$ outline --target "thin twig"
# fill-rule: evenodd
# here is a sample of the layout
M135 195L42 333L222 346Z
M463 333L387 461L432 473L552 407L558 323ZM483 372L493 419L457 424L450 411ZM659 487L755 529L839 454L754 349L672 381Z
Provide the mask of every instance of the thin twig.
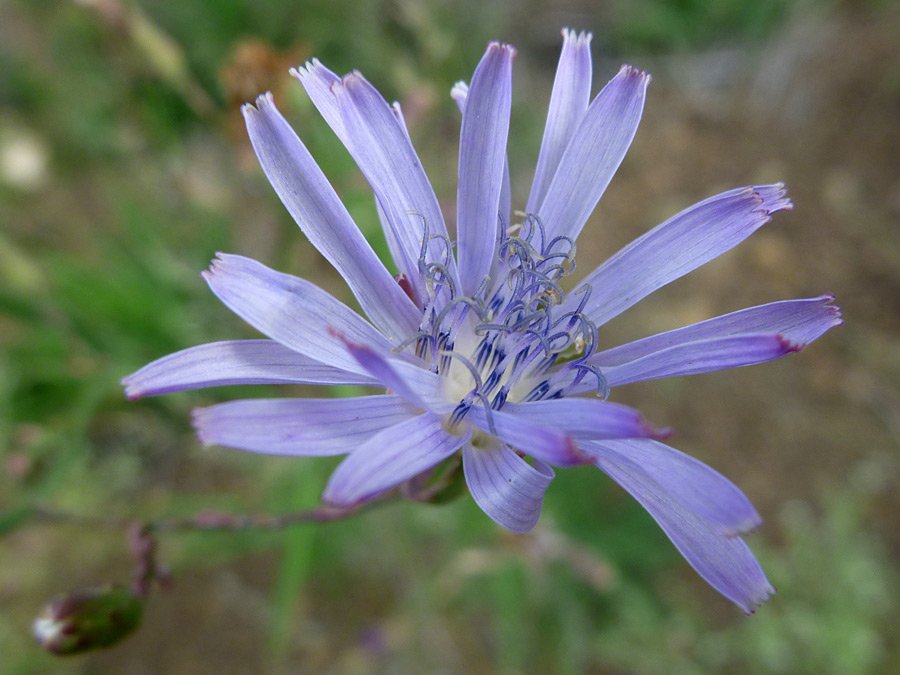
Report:
M270 514L236 514L210 510L186 517L169 517L144 521L132 518L84 515L39 505L32 507L31 519L39 523L64 524L90 528L113 529L125 529L139 523L146 532L153 533L196 531L229 531L259 529L277 531L303 523L323 523L341 519L371 510L375 507L396 501L400 498L393 495L350 508L341 508L324 505L308 510L276 515Z

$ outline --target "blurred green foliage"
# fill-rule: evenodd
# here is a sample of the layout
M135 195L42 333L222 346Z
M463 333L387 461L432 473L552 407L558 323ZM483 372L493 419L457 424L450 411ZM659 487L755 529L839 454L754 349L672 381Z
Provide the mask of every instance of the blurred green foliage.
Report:
M274 395L272 388L193 392L128 404L117 380L153 358L202 342L252 335L208 293L197 275L215 251L254 247L269 265L314 278L342 293L334 277L309 250L251 161L222 77L239 44L253 38L268 46L272 60L317 56L339 73L358 66L390 98L425 92L407 108L425 113L412 129L426 163L445 168L455 152L453 105L445 94L453 81L470 73L486 41L502 34L509 10L504 3L407 1L286 3L279 0L200 2L10 1L0 8L0 143L6 151L22 137L44 173L0 181L0 483L0 588L9 611L0 617L0 673L122 672L128 642L110 660L58 663L28 644L27 621L46 596L73 585L125 579L129 573L120 539L96 532L40 528L38 544L25 531L30 507L39 502L82 512L144 518L212 509L283 512L314 506L332 463L296 462L198 448L189 428L190 407L237 396ZM356 520L277 533L180 535L164 544L164 556L180 574L250 561L267 596L256 634L264 636L265 665L289 667L311 606L316 606L325 661L341 673L340 653L358 654L361 637L377 631L369 657L390 650L398 673L451 671L580 673L599 665L637 673L876 673L892 647L880 637L891 610L888 589L898 581L886 552L864 530L862 513L876 491L852 486L832 496L821 515L795 503L784 510L785 543L778 550L753 542L773 578L801 579L756 620L713 625L700 600L678 590L684 565L648 516L594 471L562 472L547 496L546 526L597 559L596 576L576 569L566 557L540 556L507 538L465 498L444 507L400 506ZM605 42L612 49L663 51L759 37L778 23L783 2L645 0L613 3ZM348 157L296 88L284 94L289 115L367 234L379 237L370 196ZM522 146L532 155L540 139L541 111L519 108ZM436 172L438 195L455 195L453 171ZM286 68L260 85L280 92L287 82ZM443 639L454 645L456 662L434 645ZM175 636L189 654L193 635L185 629Z
M675 49L685 49L715 45L720 46L738 39L763 39L782 17L789 5L785 0L759 0L755 3L744 0L719 0L712 2L701 0L623 0L614 3L615 28L613 35L616 42L626 49L636 46L645 50L669 52Z

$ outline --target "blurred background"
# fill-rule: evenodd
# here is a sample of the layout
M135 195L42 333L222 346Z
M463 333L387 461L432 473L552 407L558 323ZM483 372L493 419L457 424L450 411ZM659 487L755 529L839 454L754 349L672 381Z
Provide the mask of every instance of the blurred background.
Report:
M5 673L817 673L890 673L900 660L900 491L900 238L900 3L875 0L788 2L784 0L497 0L284 2L280 0L2 0L0 9L0 672ZM255 335L214 298L198 275L217 249L247 255L350 298L342 282L298 231L255 163L237 108L269 89L367 234L384 250L368 185L287 70L315 55L339 74L358 67L390 100L400 100L416 147L449 214L455 198L458 116L448 93L453 81L469 78L490 38L518 46L510 147L515 207L524 205L538 149L564 26L593 31L595 91L626 61L653 73L643 124L621 169L578 242L581 274L662 219L706 196L752 182L786 181L796 204L739 248L654 295L600 331L610 345L763 302L834 292L847 322L798 355L750 369L617 388L613 399L639 406L653 422L676 427L674 445L714 466L741 486L762 512L766 524L748 539L780 593L749 619L700 580L643 510L600 472L587 467L558 471L537 530L526 537L505 534L464 497L446 506L396 505L342 522L271 532L173 534L161 540L160 558L174 570L173 588L151 596L140 632L111 649L62 660L44 653L32 642L29 625L43 603L58 591L131 578L132 564L122 531L34 522L35 504L86 514L145 519L216 509L232 512L287 512L314 506L335 461L271 458L200 446L190 431L190 408L232 398L312 393L259 387L206 390L126 403L117 380L153 359L202 342Z

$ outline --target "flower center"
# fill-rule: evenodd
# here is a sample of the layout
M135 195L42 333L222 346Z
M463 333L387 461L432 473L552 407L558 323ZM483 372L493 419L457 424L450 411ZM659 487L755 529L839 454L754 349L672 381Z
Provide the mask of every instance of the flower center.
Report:
M474 404L484 406L491 424L490 411L502 409L507 401L533 401L562 397L589 375L597 378L599 395L605 397L608 390L601 371L586 362L596 349L598 328L581 312L590 294L590 286L580 288L581 300L575 309L563 312L559 309L566 295L557 282L575 270L575 243L567 235L549 239L539 217L525 214L519 223L508 228L499 225L493 269L471 296L460 296L447 271L452 248L447 242L443 261L426 262L424 242L419 264L430 295L419 331L398 349L414 344L417 355L430 362L432 371L445 377L447 396L459 402L449 419L451 427L459 423Z

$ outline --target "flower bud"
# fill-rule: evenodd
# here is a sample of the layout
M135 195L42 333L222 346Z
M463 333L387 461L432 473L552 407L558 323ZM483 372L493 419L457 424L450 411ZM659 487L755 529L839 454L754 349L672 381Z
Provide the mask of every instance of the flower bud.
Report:
M104 586L81 589L56 596L44 608L33 624L33 635L45 650L58 655L74 654L112 645L133 632L140 623L144 604L132 591L122 586L109 584Z

